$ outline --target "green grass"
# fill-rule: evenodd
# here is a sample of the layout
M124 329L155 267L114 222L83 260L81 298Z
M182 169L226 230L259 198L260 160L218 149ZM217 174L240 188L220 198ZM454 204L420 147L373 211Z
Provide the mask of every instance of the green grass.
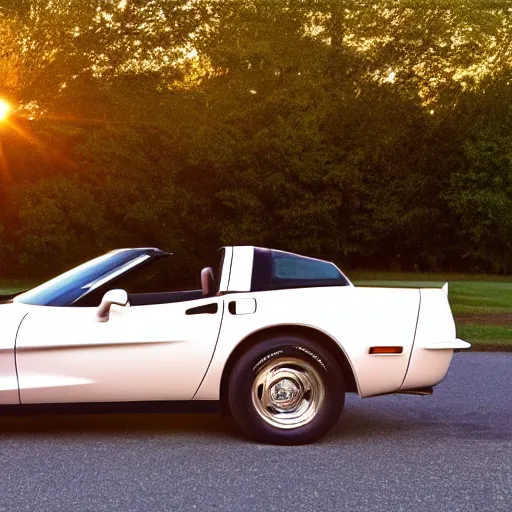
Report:
M354 284L361 286L410 287L441 287L447 280L449 284L449 300L456 320L458 336L470 342L475 350L507 350L512 351L512 323L507 325L506 315L512 315L512 277L499 278L498 276L482 275L447 274L424 274L378 273L360 272L353 276Z
M462 339L472 342L477 350L495 350L512 351L512 326L503 326L479 324L468 324L459 322L457 326L457 336Z
M506 276L491 274L475 274L453 273L429 273L397 272L356 271L355 271L347 274L350 279L354 282L369 281L373 282L381 280L391 282L401 281L404 282L417 282L442 283L455 281L488 282L512 282L512 275Z
M0 295L6 295L16 293L30 288L36 285L25 280L1 279L0 282Z
M501 314L512 313L512 282L456 282L451 286L449 296L455 316L465 315L484 314Z
M449 297L451 306L455 316L477 314L497 314L512 313L512 282L486 281L453 281L449 283ZM389 279L385 280L381 279L373 280L366 279L362 280L355 280L354 284L361 286L396 287L431 288L442 287L446 281L434 281L416 280L416 274L410 274L411 280L397 280Z

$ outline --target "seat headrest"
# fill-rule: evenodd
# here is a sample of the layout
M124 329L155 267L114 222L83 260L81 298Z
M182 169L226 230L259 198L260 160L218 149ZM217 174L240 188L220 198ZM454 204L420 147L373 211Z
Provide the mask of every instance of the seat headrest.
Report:
M204 267L201 272L201 283L203 296L206 297L212 296L216 293L215 287L215 283L213 271L212 267Z

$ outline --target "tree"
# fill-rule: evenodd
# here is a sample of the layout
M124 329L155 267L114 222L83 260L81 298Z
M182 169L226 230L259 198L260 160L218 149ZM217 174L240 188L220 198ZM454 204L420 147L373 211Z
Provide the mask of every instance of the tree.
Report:
M512 164L512 136L510 132L512 121L510 84L512 76L512 70L508 70L499 78L486 83L479 94L468 94L464 104L464 116L472 121L466 132L460 151L461 155L460 165L451 176L450 185L445 195L448 204L458 219L463 233L468 238L467 255L477 261L480 267L490 267L493 271L505 273L510 270L512 263Z
M510 241L507 212L509 205L508 111L511 28L507 3L492 0L455 1L385 0L379 3L354 0L247 0L219 1L65 0L3 1L0 66L5 70L0 87L21 107L0 135L8 175L0 174L0 221L10 254L18 253L28 269L47 254L54 256L40 272L50 273L72 264L85 254L79 247L92 240L85 252L94 253L121 245L158 245L185 253L198 263L219 244L261 244L336 259L345 265L411 269L509 268Z

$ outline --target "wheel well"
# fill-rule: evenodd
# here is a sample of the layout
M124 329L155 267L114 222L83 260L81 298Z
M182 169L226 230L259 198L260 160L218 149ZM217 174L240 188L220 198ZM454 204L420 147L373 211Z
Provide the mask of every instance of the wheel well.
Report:
M227 401L227 394L229 378L236 362L248 348L261 341L273 337L287 335L297 335L302 336L318 343L324 348L328 350L335 358L342 370L345 381L347 392L357 392L357 385L352 368L345 354L339 345L328 335L316 329L311 327L292 325L283 325L263 329L252 334L243 340L239 344L231 354L224 368L221 381L220 397L223 409L226 413L229 408Z

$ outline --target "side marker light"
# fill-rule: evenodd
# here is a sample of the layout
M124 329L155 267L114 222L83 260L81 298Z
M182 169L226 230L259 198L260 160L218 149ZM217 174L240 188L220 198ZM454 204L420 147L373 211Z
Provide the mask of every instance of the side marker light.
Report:
M369 352L369 354L399 354L403 353L403 347L401 346L379 346L375 347L370 347Z

